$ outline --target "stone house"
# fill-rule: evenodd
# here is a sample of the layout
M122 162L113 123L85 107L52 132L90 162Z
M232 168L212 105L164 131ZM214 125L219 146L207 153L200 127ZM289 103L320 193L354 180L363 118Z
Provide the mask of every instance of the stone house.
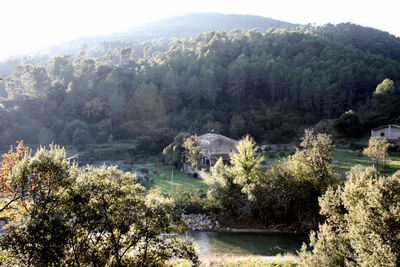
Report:
M207 174L200 170L204 169L208 170L215 165L219 158L222 158L225 164L229 164L230 159L229 155L232 153L238 153L236 146L238 145L238 141L232 139L222 135L210 133L208 133L198 137L199 141L199 145L201 148L201 156L200 161L198 164L198 168L196 169L192 167L188 164L186 164L186 159L182 158L183 163L182 170L186 173L188 173L207 180Z
M390 125L386 125L372 129L371 130L371 137L375 136L383 138L390 140L395 140L399 138L400 138L400 127L399 125L391 124Z
M199 144L201 148L201 159L199 164L199 168L209 168L213 166L217 162L220 157L222 157L225 163L229 163L229 155L233 153L238 153L236 146L238 145L238 141L232 139L225 136L218 134L208 133L198 137L199 141Z

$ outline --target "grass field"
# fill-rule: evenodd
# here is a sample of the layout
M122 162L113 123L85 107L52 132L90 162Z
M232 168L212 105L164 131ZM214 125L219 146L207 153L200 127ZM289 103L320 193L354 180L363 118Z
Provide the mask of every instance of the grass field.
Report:
M354 152L338 150L333 150L333 161L332 166L335 171L341 173L347 172L354 166L358 164L365 166L371 166L372 164L369 158L362 155L361 152ZM398 170L400 170L400 153L396 152L390 152L387 161L387 166L384 171L381 167L379 169L380 173L384 173L388 175L392 174Z
M195 178L189 175L176 170L172 165L141 164L139 165L135 165L132 167L132 171L135 171L140 168L145 168L149 170L150 181L148 185L148 189L156 186L160 187L163 191L168 192L176 191L183 192L197 192L200 190L207 193L208 187L205 181L198 178ZM165 175L165 181L162 176L163 172ZM173 174L173 182L172 179L172 172Z
M338 173L345 173L349 171L352 167L356 165L371 166L372 164L370 159L362 154L361 151L355 151L335 149L333 152L333 162L331 165L334 171ZM387 167L386 165L385 171L382 167L378 167L381 174L390 175L400 169L400 152L390 152L389 157L386 161ZM265 165L268 166L281 159L281 156L279 152L274 152L271 154L264 155L265 162L270 163ZM291 153L285 151L285 158Z

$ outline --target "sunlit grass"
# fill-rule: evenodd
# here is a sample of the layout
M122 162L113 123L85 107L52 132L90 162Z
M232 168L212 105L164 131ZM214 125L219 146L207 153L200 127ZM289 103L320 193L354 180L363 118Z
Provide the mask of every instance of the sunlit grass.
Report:
M150 178L147 188L149 189L155 186L160 187L163 191L168 192L197 192L200 190L207 193L208 186L204 180L190 176L177 170L171 165L142 164L133 166L132 171L135 171L140 168L145 168L149 170L148 174ZM163 178L163 174L165 174L165 179Z
M331 166L336 172L343 173L348 172L352 167L356 165L371 166L372 164L371 160L367 157L363 155L360 151L353 152L349 151L343 151L333 150L333 162ZM381 166L379 169L380 173L387 175L391 175L398 170L400 170L400 153L396 152L390 152L387 161L387 166L384 170Z

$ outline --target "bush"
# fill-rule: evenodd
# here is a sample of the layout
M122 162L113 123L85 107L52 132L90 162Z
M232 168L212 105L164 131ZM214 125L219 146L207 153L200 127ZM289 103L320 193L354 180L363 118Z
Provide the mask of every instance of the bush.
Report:
M79 119L75 119L67 124L63 131L61 132L60 137L61 142L65 144L73 144L73 137L74 133L78 130L82 130L88 132L89 130L87 124L78 120Z
M150 180L150 177L148 176L148 172L143 172L139 170L136 173L137 182L143 186L146 187L148 184Z
M207 200L206 195L204 192L200 191L196 193L188 193L178 192L172 193L171 197L175 200L176 208L177 212L180 214L184 213L185 214L197 214L206 212Z
M62 132L64 130L66 123L62 120L60 119L56 121L57 122L52 123L51 128L52 131L58 138L59 136Z
M109 135L105 132L103 131L101 132L100 132L96 135L95 140L97 144L103 144L108 142Z
M89 134L86 130L80 129L78 129L74 131L73 136L73 145L76 146L79 151L81 151L85 149L90 142L90 138Z
M349 149L352 150L363 150L366 146L364 145L351 142L349 145Z
M158 148L153 140L154 139L148 136L144 136L137 139L137 144L135 148L135 152L137 153L144 154L152 154L160 152L160 150L163 148Z
M399 214L400 192L400 173L396 173L390 177L379 177L375 168L369 167L355 166L348 174L348 179L343 188L334 189L330 188L320 200L321 214L326 217L325 223L320 225L318 233L311 232L310 241L311 251L307 251L304 244L300 256L300 264L308 266L400 266L400 233Z
M117 140L133 138L132 128L130 124L129 123L125 123L123 124L117 125L117 126L112 128L112 133L113 137Z
M9 176L21 192L25 190L27 180L34 185L29 187L28 196L31 200L30 204L0 237L0 245L3 250L0 254L1 265L16 266L163 266L166 260L177 257L190 260L195 267L199 265L198 258L190 241L184 241L176 234L181 232L181 222L175 211L174 200L165 197L159 189L154 189L147 192L144 187L138 184L136 178L130 173L123 172L115 166L94 168L89 166L81 169L67 161L64 149L51 146L51 150L42 148L33 156L27 154L14 167L16 171Z
M276 155L274 151L268 151L267 154L268 157L271 158L275 158Z

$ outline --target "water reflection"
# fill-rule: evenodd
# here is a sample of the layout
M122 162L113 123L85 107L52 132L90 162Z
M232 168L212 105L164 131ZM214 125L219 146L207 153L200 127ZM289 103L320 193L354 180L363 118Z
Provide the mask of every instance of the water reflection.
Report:
M192 238L199 248L200 250L200 255L225 254L247 254L271 256L288 253L296 254L296 250L300 250L301 246L303 242L308 242L308 238L307 235L286 234L279 234L275 233L271 234L267 234L235 233L204 232L187 232L187 237Z

